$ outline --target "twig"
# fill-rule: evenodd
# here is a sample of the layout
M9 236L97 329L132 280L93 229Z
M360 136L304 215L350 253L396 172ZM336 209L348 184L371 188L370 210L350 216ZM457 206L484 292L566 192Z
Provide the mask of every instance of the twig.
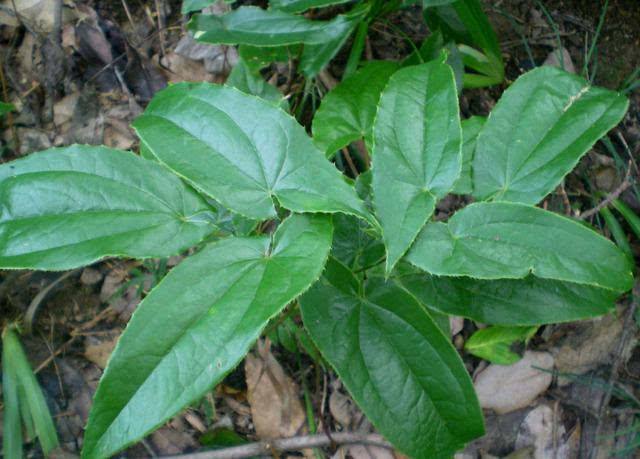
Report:
M297 451L310 448L331 446L333 444L339 445L350 444L356 444L369 445L391 449L392 445L385 441L382 436L375 434L365 434L342 432L331 433L331 439L325 434L308 435L256 442L234 447L175 456L164 456L168 459L238 459L262 455L271 455L273 451L285 452L286 451Z
M640 293L640 280L637 280L634 285L631 296L631 304L623 323L622 333L619 341L607 386L607 390L602 400L598 410L598 422L594 438L599 439L602 426L602 419L610 403L616 379L617 379L620 367L622 365L624 349L627 344L631 331L635 328L632 323L638 306L638 300ZM590 457L597 457L598 444L596 442Z
M71 338L64 343L37 367L34 371L36 374L45 368L59 355L80 336L82 336L81 332L90 328L96 325L100 322L107 316L113 312L112 306L108 306L88 322L85 323L71 332Z
M624 179L621 184L602 201L598 205L591 209L586 211L577 217L579 220L584 220L596 214L603 208L607 206L616 199L627 189L633 184L630 179L631 171L631 162L630 162L625 175Z
M165 22L166 18L164 12L164 3L159 0L155 0L155 4L157 15L157 24L159 35L159 39L161 51L161 56L166 56L165 43L165 38L164 29L166 26Z
M564 179L559 186L558 189L559 189L559 193L562 198L563 204L565 208L565 213L567 216L571 216L573 214L570 202L565 188L564 181Z
M350 155L347 147L343 147L342 150L343 155L345 158L350 170L354 177L355 179L359 174L359 173Z

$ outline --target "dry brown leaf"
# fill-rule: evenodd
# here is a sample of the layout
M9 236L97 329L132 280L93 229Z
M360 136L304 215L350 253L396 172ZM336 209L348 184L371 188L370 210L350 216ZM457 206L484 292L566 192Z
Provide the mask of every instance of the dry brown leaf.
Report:
M562 441L566 432L564 426L561 422L561 415L559 407L554 414L554 409L547 405L540 405L531 411L524 420L520 426L516 443L516 449L522 449L526 447L533 447L533 459L544 459L550 457L555 457L558 459L569 459L569 449L567 444Z
M159 66L163 71L168 81L172 83L176 83L184 81L204 81L215 82L216 77L205 69L204 63L200 60L193 60L178 54L174 52L170 51L161 60L161 66ZM154 61L157 60L157 56L154 56Z
M464 326L464 319L463 317L455 316L449 316L449 321L450 325L451 335L453 337L462 331L462 330Z
M491 409L500 414L508 413L527 406L540 394L548 388L552 380L552 374L547 371L541 371L534 367L551 370L555 361L550 353L527 351L521 360L513 365L505 366L493 364L488 367L477 375L474 385L482 408Z
M99 340L93 337L89 337L85 346L84 356L90 361L94 363L103 370L106 366L109 358L117 342L120 333L110 338Z
M611 363L617 350L623 328L623 319L612 314L593 320L579 323L571 333L567 333L561 344L551 350L555 360L555 367L560 374L564 373L577 375L583 374L596 368L601 365L607 365ZM635 339L631 339L623 352L623 361L627 360L628 355L635 345ZM559 385L565 385L571 382L571 378L559 378Z
M173 430L175 429L165 426L154 432L151 436L151 443L158 454L163 455L177 455L194 448L198 446L196 442L190 434L184 431Z
M257 355L248 354L245 360L245 368L247 387L247 395L256 432L259 438L268 439L293 436L306 431L306 419L305 412L299 397L299 389L292 379L286 375L282 367L268 349L262 349Z
M576 72L575 66L571 57L568 51L565 47L561 47L556 49L549 53L543 64L544 65L551 66L559 68L564 68L565 71L575 74Z

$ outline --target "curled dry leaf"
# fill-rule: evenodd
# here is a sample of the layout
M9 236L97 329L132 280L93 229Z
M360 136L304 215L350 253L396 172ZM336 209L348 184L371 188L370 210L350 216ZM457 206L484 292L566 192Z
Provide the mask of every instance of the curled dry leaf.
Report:
M494 410L499 414L507 413L525 407L549 387L552 380L552 374L548 371L543 371L537 368L552 370L554 364L554 360L551 354L544 352L527 351L521 360L513 365L505 366L493 364L477 375L474 385L482 408Z
M256 432L259 438L268 439L293 436L302 433L305 429L306 416L299 397L299 389L295 383L284 371L282 367L267 349L261 349L258 355L248 354L245 363L245 367L248 397L251 408L251 412Z

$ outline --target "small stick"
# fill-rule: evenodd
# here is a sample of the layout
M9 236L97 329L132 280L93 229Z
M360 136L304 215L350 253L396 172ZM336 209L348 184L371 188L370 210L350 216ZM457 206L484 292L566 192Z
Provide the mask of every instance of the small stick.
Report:
M357 444L368 445L392 449L391 444L384 440L382 436L375 434L365 434L342 432L333 432L330 437L325 434L320 434L300 436L295 437L261 441L233 447L183 455L169 456L164 457L168 459L238 459L271 454L275 451L283 452L288 451L297 451L310 448L324 447L332 445Z
M602 201L598 205L591 209L587 211L576 217L581 220L584 220L596 214L603 208L607 206L616 199L627 189L633 184L630 179L631 171L631 162L630 162L624 179L621 184Z
M354 178L358 176L360 174L359 173L350 155L347 147L343 147L345 148L342 148L342 152L354 177Z
M159 0L155 0L155 4L157 15L157 24L159 35L159 39L161 51L161 55L164 56L166 55L165 44L165 36L164 31L166 24L165 25L164 3Z
M103 310L92 319L81 326L75 329L71 333L71 338L64 343L37 367L34 371L36 374L45 368L59 355L80 336L79 332L89 329L101 322L104 318L113 312L112 306L109 306Z
M564 207L565 207L565 213L567 216L571 216L573 212L572 211L571 205L564 185L564 179L559 186L559 192L562 198Z

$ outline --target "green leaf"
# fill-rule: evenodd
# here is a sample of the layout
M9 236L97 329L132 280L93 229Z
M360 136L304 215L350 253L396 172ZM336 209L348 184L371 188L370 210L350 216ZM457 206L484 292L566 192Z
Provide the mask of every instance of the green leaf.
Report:
M237 213L256 219L273 218L277 216L273 198L283 207L296 212L345 212L365 218L371 218L352 186L346 183L340 174L313 144L302 127L290 116L270 103L228 87L204 83L199 84L179 83L158 93L141 116L133 124L141 138L160 161L195 187Z
M447 5L443 2L436 6L425 10L425 18L430 30L441 30L445 37L452 38L457 42L471 46L476 46L483 50L486 55L490 55L492 59L500 68L496 67L495 73L503 73L501 50L495 32L482 8L480 0L458 0Z
M187 14L194 11L199 11L214 3L217 0L183 0L181 10L182 14Z
M238 46L238 51L240 58L244 61L246 66L253 72L258 72L263 68L274 62L281 62L285 63L298 57L302 51L302 46L298 44L294 45L282 46L263 47L244 45Z
M274 9L265 10L254 6L244 6L220 16L196 14L191 20L188 27L193 33L195 39L202 42L218 44L244 44L263 47L287 45L301 43L307 45L322 44L344 35L345 30L351 30L353 26L351 19L345 15L339 15L328 21L313 21L301 16Z
M351 0L270 0L270 5L272 8L292 13L297 13L305 11L312 8L318 8L341 4L349 2Z
M226 85L234 87L247 94L254 95L271 102L278 106L284 110L288 110L288 104L283 95L276 87L265 81L259 71L252 71L246 64L244 60L240 59L230 73L226 81Z
M360 295L357 281L344 266L331 258L324 276L300 300L304 323L324 357L336 370L351 395L378 430L400 450L411 457L440 458L450 457L467 442L481 435L483 431L482 415L468 374L456 351L426 311L413 297L392 282L385 283L381 278L371 278Z
M107 256L121 256L137 258L164 257L174 255L199 242L215 228L208 220L210 213L205 201L162 166L133 154L107 148L76 145L65 148L47 150L0 166L0 267L63 270L85 265Z
M494 30L486 15L483 10L480 0L457 0L452 6L471 37L471 41L470 45L475 45L479 46L494 64L494 73L503 75L504 71L502 61L501 48Z
M3 116L11 112L16 111L16 109L14 105L10 103L2 102L0 102L0 116Z
M437 6L446 5L450 4L456 1L457 0L422 0L423 6L425 8Z
M452 277L434 276L424 273L409 272L393 278L420 300L424 305L447 314L465 317L481 323L511 326L542 325L552 323L575 321L598 316L611 312L614 308L618 293L610 290L584 285L528 276L523 279L480 280L467 277Z
M586 80L553 67L543 66L521 76L503 95L491 114L478 138L473 165L474 196L482 200L490 199L535 204L555 189L565 175L572 170L582 155L588 151L594 143L621 120L627 110L628 102L624 96L608 90L590 86Z
M402 62L402 66L415 65L433 60L440 59L444 52L446 56L446 63L451 66L454 73L458 93L462 93L463 85L464 65L459 51L454 41L445 42L444 37L440 30L436 30L424 40L419 49L415 50Z
M621 292L629 290L633 285L632 267L625 255L611 242L592 230L576 222L542 209L521 204L497 202L473 204L456 213L447 223L431 223L424 228L407 256L407 260L419 268L432 274L450 276L467 276L484 279L523 278L530 274L543 278L586 284Z
M3 362L8 362L10 379L15 378L8 386L11 393L10 403L14 403L14 387L20 396L19 403L27 406L35 432L43 451L46 457L54 449L58 447L58 440L53 421L41 389L17 336L16 332L9 326L3 331Z
M332 247L332 255L342 263L348 266L353 270L363 270L380 262L384 259L385 254L384 245L372 228L363 221L352 216L340 214L334 215L334 237Z
M15 372L15 361L20 357L17 354L16 347L10 343L18 338L8 336L14 334L10 327L6 327L3 331L2 336L3 345L2 352L2 383L3 403L3 430L2 434L3 450L3 456L7 459L23 459L22 444L21 417L18 382Z
M425 64L401 69L392 76L381 97L373 129L374 143L372 172L373 176L373 203L382 228L383 237L387 251L386 271L389 272L410 246L421 229L432 215L437 200L449 193L461 172L461 131L455 82L453 72L449 66L436 60Z
M472 173L472 166L473 158L476 146L477 138L483 127L487 118L480 116L473 116L467 119L461 121L463 143L462 144L462 169L461 174L452 191L457 194L470 194L473 192Z
M304 46L298 67L305 77L311 78L317 75L321 70L325 68L342 48L349 37L362 18L363 14L358 14L350 18L351 27L345 27L342 32L324 43L318 44L309 44Z
M364 138L367 147L371 152L372 146L372 128L380 96L390 77L398 68L398 63L387 61L371 61L366 64L355 73L340 83L323 98L320 106L313 119L313 134L315 143L329 158L338 150L356 140Z
M627 222L629 226L638 238L640 238L640 217L629 207L623 202L619 199L614 199L612 203L614 207L622 216Z
M527 341L536 333L538 327L507 327L495 326L479 330L472 335L465 343L465 350L474 355L490 362L502 365L510 365L520 360L521 356L514 352L511 348L516 342Z
M277 229L272 243L269 236L225 239L208 246L173 269L167 276L140 304L120 339L105 371L96 394L85 436L83 458L102 458L111 456L156 428L183 408L199 398L236 366L256 340L267 322L319 277L330 249L332 233L331 217L320 215L293 215Z

